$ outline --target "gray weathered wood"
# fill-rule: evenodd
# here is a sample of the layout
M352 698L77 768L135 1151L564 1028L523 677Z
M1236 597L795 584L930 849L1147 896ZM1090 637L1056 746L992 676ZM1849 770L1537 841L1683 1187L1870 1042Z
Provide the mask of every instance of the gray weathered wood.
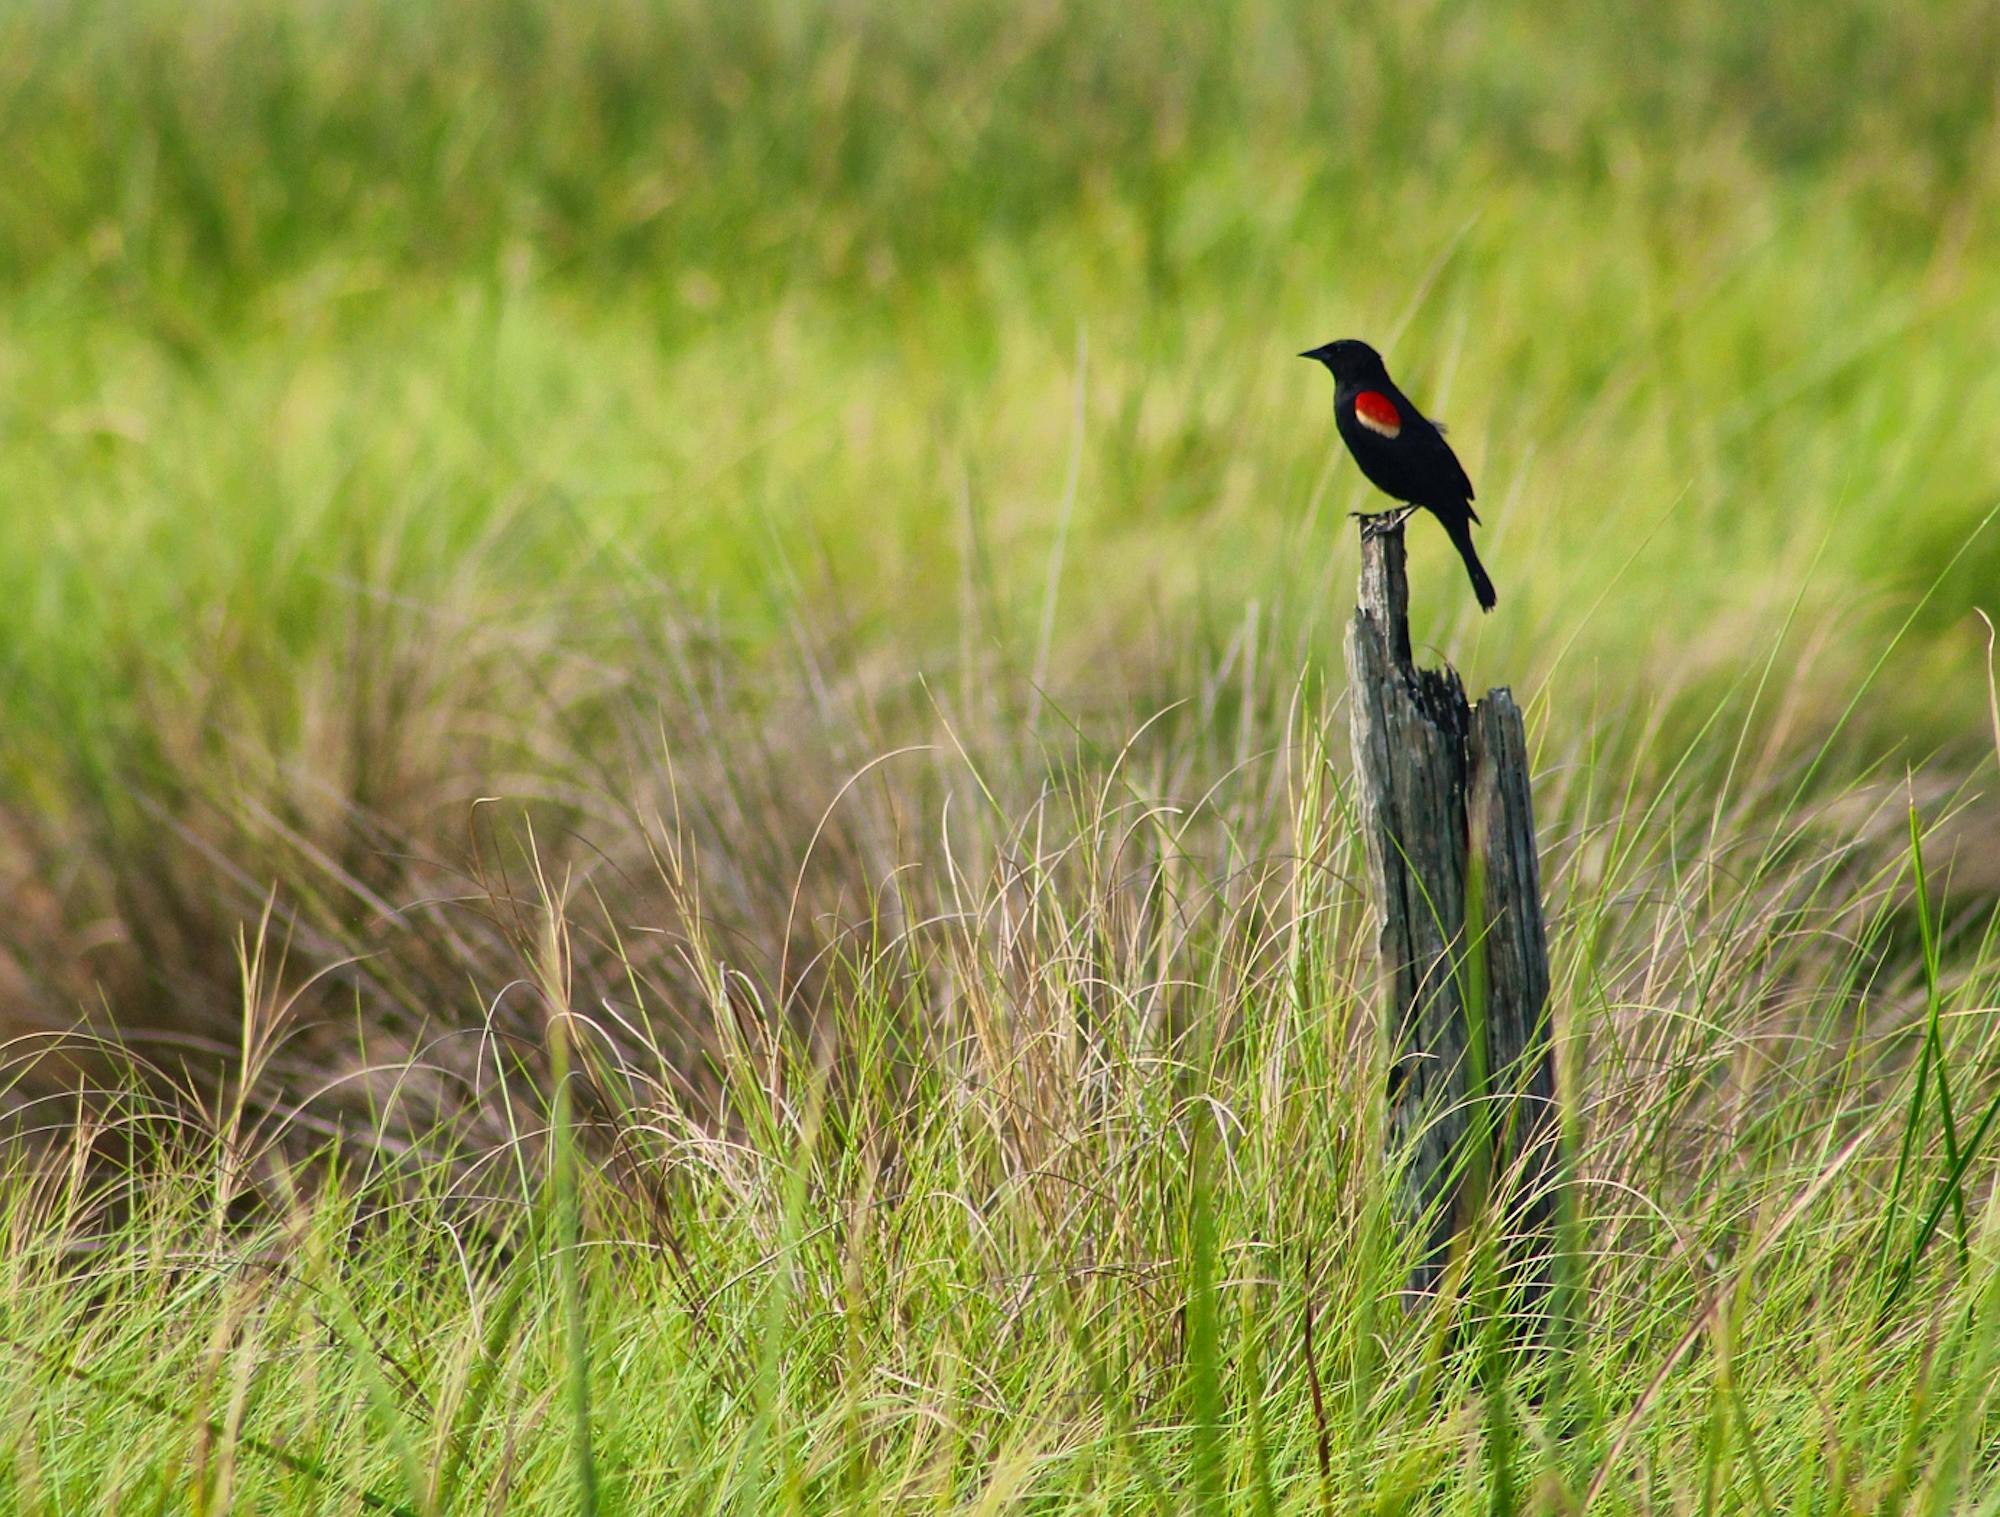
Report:
M1509 1278L1528 1297L1545 1289L1553 1250L1556 1121L1553 1059L1546 1012L1549 985L1525 736L1521 714L1508 689L1495 689L1470 709L1456 672L1415 666L1409 641L1404 543L1400 526L1363 537L1360 598L1346 642L1356 783L1376 930L1382 1022L1389 1058L1389 1147L1406 1177L1406 1210L1427 1232L1411 1285L1418 1293L1434 1291L1450 1260L1453 1241L1490 1196L1502 1207Z
M1554 1058L1548 1008L1549 976L1524 720L1508 688L1491 689L1473 710L1469 751L1468 825L1480 885L1474 938L1484 949L1485 1025L1497 1164L1497 1201L1506 1220L1508 1275L1526 1297L1537 1298L1550 1283L1556 1239L1559 1131Z

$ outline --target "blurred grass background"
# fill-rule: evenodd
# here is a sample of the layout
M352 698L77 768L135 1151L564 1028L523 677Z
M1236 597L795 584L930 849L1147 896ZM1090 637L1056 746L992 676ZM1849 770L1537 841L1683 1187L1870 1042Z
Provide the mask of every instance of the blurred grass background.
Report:
M466 1461L554 1506L587 1485L564 1464L589 1405L476 1444L486 1376L544 1409L561 1374L612 1381L610 1499L696 1467L688 1510L855 1509L920 1489L933 1509L1138 1510L1149 1456L1176 1470L1227 1373L1231 1489L1274 1460L1285 1509L1471 1510L1507 1480L1470 1414L1429 1415L1442 1361L1375 1306L1400 1275L1364 1111L1374 1100L1340 766L1338 648L1356 563L1347 511L1375 503L1334 440L1325 377L1291 355L1333 335L1367 336L1451 434L1478 487L1500 610L1480 619L1440 534L1412 526L1418 639L1530 703L1570 1083L1594 1208L1580 1436L1540 1423L1543 1509L1573 1511L1602 1459L1619 1509L1890 1510L1917 1485L1947 1510L1993 1426L1991 1218L1956 1265L1920 1233L1901 1317L1883 1334L1878 1277L1909 1244L1884 1196L1943 1197L1944 1135L1904 1091L1918 1017L1940 1017L1967 1128L1995 1081L1991 912L2000 877L1983 608L2000 603L2000 4L1178 4L256 0L208 6L39 0L0 9L0 1002L9 1108L120 1177L100 1193L26 1166L0 1186L6 1331L43 1355L0 1387L66 1432L0 1439L0 1490L26 1510L195 1490L312 1506L334 1488L242 1453L216 1388L290 1384L299 1437L440 1511ZM546 1142L547 1030L577 1020L596 1264L488 1204L569 1172ZM1189 1115L1204 1080L1244 1127L1214 1183L1213 1238ZM74 1356L172 1399L174 1416L37 1374ZM1338 1383L1329 1434L1292 1335L1315 1298ZM1207 1390L1180 1387L1187 1302L1236 1303L1206 1324ZM290 1349L299 1278L343 1350ZM1927 840L1938 920L1915 908L1907 805ZM580 1268L597 1272L592 1321L552 1347ZM329 1150L352 1159L312 1200L293 1166ZM64 1287L79 1255L98 1261L111 1313ZM841 1085L824 1135L799 1091ZM52 1032L117 1043L43 1059ZM1663 1360L1692 1319L1701 1352Z
M243 697L274 736L297 729L301 667L340 655L332 633L362 594L579 596L636 571L715 603L732 637L767 640L800 595L828 599L919 659L951 637L967 515L978 520L1004 636L1034 641L1076 451L1057 641L1087 655L1154 615L1188 638L1253 597L1289 616L1345 594L1344 510L1367 497L1333 452L1323 384L1288 355L1333 333L1368 334L1453 432L1484 494L1507 615L1452 640L1457 657L1516 679L1552 637L1592 682L1614 686L1738 665L1799 597L1828 691L1844 696L1905 610L1960 548L1877 728L1949 746L1979 714L1966 607L2000 576L2000 538L1973 532L1996 498L1996 137L1992 5L1537 7L1222 5L393 4L258 0L200 10L144 0L114 9L42 3L0 17L0 121L14 169L0 181L0 546L12 791L52 784L48 746L132 742L134 695L195 681ZM1438 554L1420 551L1434 636L1458 626Z

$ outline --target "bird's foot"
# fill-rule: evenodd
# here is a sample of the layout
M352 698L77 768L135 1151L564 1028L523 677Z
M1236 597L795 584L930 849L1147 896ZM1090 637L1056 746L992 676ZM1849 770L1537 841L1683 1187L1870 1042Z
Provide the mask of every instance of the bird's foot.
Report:
M1408 504L1394 509L1380 512L1349 512L1350 516L1360 522L1360 531L1364 539L1372 539L1386 532L1398 529L1417 508Z

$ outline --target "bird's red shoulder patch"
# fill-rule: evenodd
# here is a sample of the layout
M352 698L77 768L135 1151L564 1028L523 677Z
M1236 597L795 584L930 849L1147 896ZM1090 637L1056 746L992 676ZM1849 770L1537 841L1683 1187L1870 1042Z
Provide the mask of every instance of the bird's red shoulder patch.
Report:
M1353 402L1356 418L1365 426L1383 436L1393 438L1399 434L1402 420L1397 407L1385 394L1371 390L1363 390L1356 395Z

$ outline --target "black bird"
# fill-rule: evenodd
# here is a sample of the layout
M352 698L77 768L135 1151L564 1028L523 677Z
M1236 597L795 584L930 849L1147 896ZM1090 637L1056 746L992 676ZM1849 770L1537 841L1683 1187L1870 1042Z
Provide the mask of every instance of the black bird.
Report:
M1336 382L1334 407L1338 430L1364 475L1382 492L1407 505L1403 512L1391 513L1399 522L1413 507L1423 507L1439 518L1464 562L1480 606L1489 612L1496 603L1496 592L1473 546L1470 529L1479 519L1472 507L1474 489L1438 425L1427 419L1391 380L1380 355L1364 341L1341 338L1298 355L1324 363Z

